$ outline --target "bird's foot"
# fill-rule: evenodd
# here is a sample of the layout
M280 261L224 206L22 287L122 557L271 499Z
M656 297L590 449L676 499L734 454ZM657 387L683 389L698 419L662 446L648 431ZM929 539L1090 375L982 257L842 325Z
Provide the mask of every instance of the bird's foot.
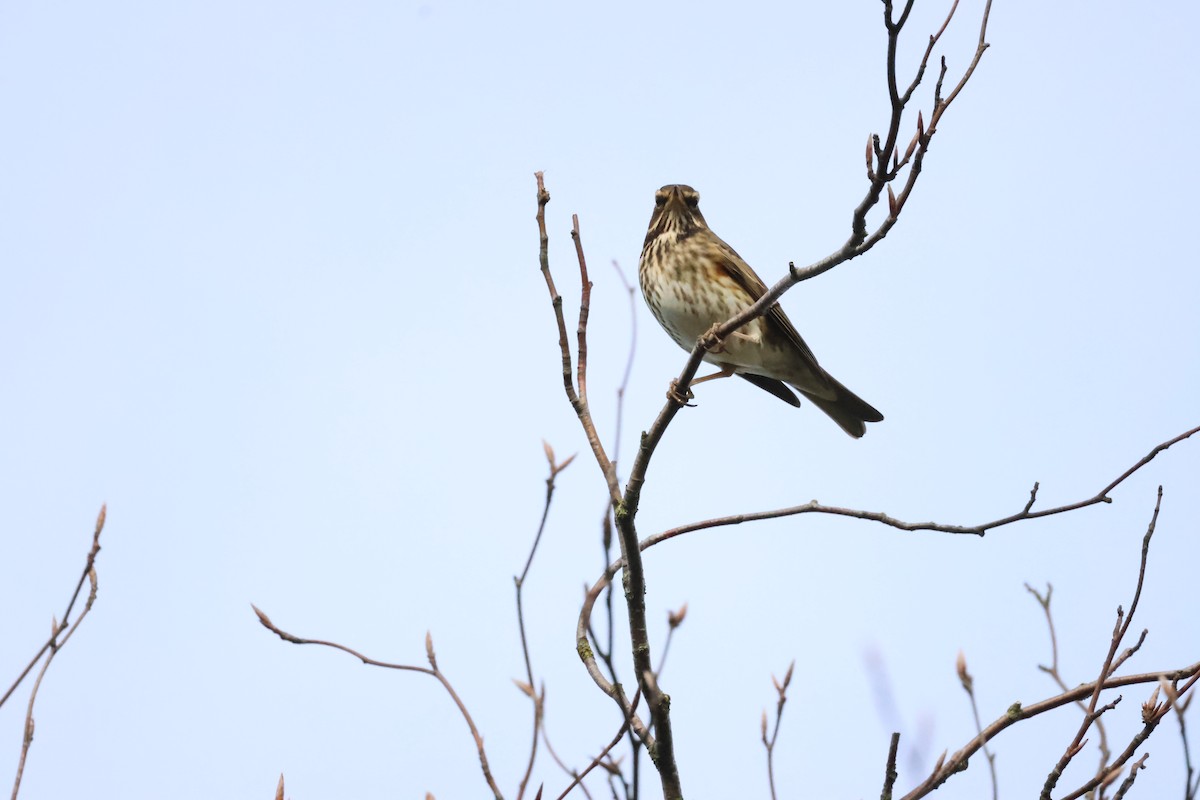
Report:
M678 391L678 379L672 379L668 391L666 395L668 399L680 407L695 407L694 403L688 402L694 399L694 394L690 388L686 391L686 396Z
M720 327L720 323L716 323L703 335L702 340L708 353L722 353L726 351L725 340L717 336L717 331Z

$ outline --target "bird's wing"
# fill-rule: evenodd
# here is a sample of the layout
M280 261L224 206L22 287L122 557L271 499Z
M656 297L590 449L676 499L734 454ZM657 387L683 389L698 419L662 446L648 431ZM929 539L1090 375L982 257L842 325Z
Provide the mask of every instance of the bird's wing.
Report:
M756 301L766 293L768 288L748 264L730 247L723 240L719 240L724 254L723 264L732 278ZM813 353L788 318L779 304L775 303L763 317L786 336L809 363L815 375L824 374Z

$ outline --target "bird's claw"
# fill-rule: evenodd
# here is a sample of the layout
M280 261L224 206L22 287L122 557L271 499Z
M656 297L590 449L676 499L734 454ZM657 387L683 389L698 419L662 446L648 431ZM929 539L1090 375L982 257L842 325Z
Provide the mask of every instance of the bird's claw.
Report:
M703 338L706 348L709 353L722 353L726 351L725 340L717 336L716 332L719 328L720 324L716 323L706 332Z
M686 396L678 391L678 379L672 379L666 396L671 401L681 407L695 407L694 403L688 402L694 399L694 394L690 388L686 391Z

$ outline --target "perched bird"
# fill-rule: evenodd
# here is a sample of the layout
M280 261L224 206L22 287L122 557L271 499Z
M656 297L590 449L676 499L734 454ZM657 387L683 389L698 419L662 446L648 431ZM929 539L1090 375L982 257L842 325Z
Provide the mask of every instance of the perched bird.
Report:
M732 248L711 231L699 209L699 193L687 185L667 185L656 192L654 209L640 259L639 280L644 298L655 317L676 343L690 352L699 337L757 301L769 288ZM721 369L717 373L692 381L692 385L736 374L790 404L800 406L800 401L785 384L790 384L854 438L865 434L865 422L881 422L883 415L836 380L822 368L778 303L764 315L741 327L703 357Z

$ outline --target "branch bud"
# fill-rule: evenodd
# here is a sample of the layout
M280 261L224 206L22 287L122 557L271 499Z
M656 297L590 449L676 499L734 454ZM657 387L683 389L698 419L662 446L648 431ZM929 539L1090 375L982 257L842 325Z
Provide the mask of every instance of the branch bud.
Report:
M425 644L427 656L429 662L434 671L438 670L430 631L427 631L425 639Z
M1157 703L1158 699L1160 687L1156 686L1149 699L1142 704L1142 710L1141 714L1143 722L1148 724L1156 720L1164 714L1167 707L1167 703Z
M965 691L969 694L973 692L973 679L968 671L964 653L960 649L956 661L956 671L960 681Z

